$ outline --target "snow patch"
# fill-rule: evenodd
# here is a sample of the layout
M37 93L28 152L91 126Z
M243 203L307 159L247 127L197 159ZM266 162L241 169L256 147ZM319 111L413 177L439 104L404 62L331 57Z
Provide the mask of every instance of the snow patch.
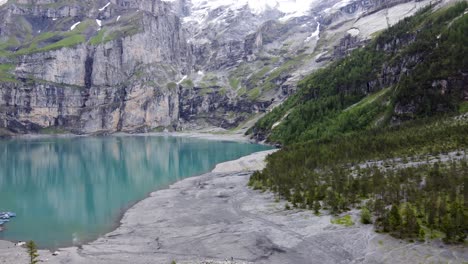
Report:
M199 74L197 75L202 75L203 77L204 73L205 72L201 71L196 72Z
M74 24L70 27L70 31L74 30L81 22L81 21Z
M352 28L348 30L347 33L354 37L359 35L360 31L360 30L356 28Z
M352 2L352 0L345 0L341 1L335 4L332 8L333 9L337 10L341 8L346 6Z
M0 0L0 6L5 4L5 2L6 4L8 0Z
M317 22L317 27L315 31L310 35L312 36L307 37L305 40L305 42L308 42L314 38L317 38L318 41L320 38L320 26L321 26L319 22Z
M322 12L326 14L331 14L338 11L342 8L348 5L354 1L352 0L343 0L335 4L331 7L324 9Z
M118 22L120 20L121 16L119 15L116 20Z
M325 51L319 54L315 57L315 60L317 60L328 53L328 51Z
M101 10L101 12L105 10L111 3L109 1L106 5L99 9L100 12Z
M202 23L211 11L221 7L227 11L231 10L236 11L241 9L247 6L253 14L259 15L269 10L277 10L284 13L284 17L280 20L285 21L295 17L300 17L308 14L313 3L320 1L318 0L192 0L192 15L184 18L184 22L195 22ZM169 1L173 0L166 0Z
M96 22L100 28L102 25L102 20L96 19Z
M279 121L273 124L271 129L273 129L281 124L281 121Z
M179 82L176 83L179 85L185 80L186 80L188 76L186 75L184 76L183 77Z
M51 19L54 21L55 21L58 19L56 18Z

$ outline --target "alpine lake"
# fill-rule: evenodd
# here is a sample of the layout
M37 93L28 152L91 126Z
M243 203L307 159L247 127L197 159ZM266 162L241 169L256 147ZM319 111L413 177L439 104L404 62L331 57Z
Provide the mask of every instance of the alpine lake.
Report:
M255 152L271 149L271 147L263 145L182 137L160 136L136 136L79 137L51 137L4 139L0 140L0 211L12 211L18 215L3 226L4 230L0 232L0 240L21 241L35 241L39 248L55 248L83 244L111 231L117 227L124 212L135 203L145 198L153 191L164 188L179 180L209 172L219 163L236 159Z

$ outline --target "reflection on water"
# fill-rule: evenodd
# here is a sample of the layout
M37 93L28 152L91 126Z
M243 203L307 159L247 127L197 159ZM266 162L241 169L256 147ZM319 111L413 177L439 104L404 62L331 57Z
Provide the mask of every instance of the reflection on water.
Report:
M79 243L92 239L111 230L124 209L133 203L144 198L148 193L183 178L209 172L217 163L238 158L257 151L269 149L265 146L172 137L129 136L123 137L54 138L26 140L0 140L0 211L7 210L16 212L18 217L6 225L7 229L0 233L0 239L21 240L34 240L42 247L56 247Z

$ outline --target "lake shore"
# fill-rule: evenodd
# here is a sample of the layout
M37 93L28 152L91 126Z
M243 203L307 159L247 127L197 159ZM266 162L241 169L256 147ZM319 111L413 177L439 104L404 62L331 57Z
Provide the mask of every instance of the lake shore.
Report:
M40 259L46 263L169 263L174 260L178 263L202 263L207 260L222 263L231 263L222 261L232 259L237 263L420 263L440 262L461 263L468 258L468 253L463 247L404 242L385 235L374 233L372 226L359 224L359 216L357 211L350 212L356 225L348 227L331 224L329 215L315 216L311 211L297 210L285 210L285 201L276 202L271 193L263 193L249 189L246 184L253 170L263 169L265 157L274 150L253 154L234 161L218 164L212 172L203 175L182 180L172 185L167 189L154 192L147 198L139 202L127 211L117 229L94 241L79 247L60 248L58 256L53 256L51 252L46 250L40 250ZM11 242L0 241L0 263L27 263L27 256L24 248L17 247Z
M159 132L137 133L125 133L121 132L106 134L87 134L83 135L67 133L61 134L13 134L6 136L0 137L0 139L36 139L59 138L67 138L86 137L90 137L97 136L95 137L108 136L124 137L145 136L162 136L175 137L194 138L210 140L223 141L229 141L245 143L252 143L263 144L250 139L242 133L229 132L222 132L214 133L210 131L182 131L180 132Z

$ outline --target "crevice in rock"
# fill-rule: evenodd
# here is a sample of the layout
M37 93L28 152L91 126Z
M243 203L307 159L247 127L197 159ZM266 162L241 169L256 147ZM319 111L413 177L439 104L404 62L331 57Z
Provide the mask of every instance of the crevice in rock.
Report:
M123 125L123 118L125 113L126 103L127 92L126 87L121 87L118 93L118 97L120 98L120 107L119 112L120 112L119 116L119 120L117 126L117 131L122 131Z
M85 80L84 78L85 87L88 89L90 89L92 85L92 80L93 68L94 60L95 48L89 48L87 51L87 57L85 61Z

